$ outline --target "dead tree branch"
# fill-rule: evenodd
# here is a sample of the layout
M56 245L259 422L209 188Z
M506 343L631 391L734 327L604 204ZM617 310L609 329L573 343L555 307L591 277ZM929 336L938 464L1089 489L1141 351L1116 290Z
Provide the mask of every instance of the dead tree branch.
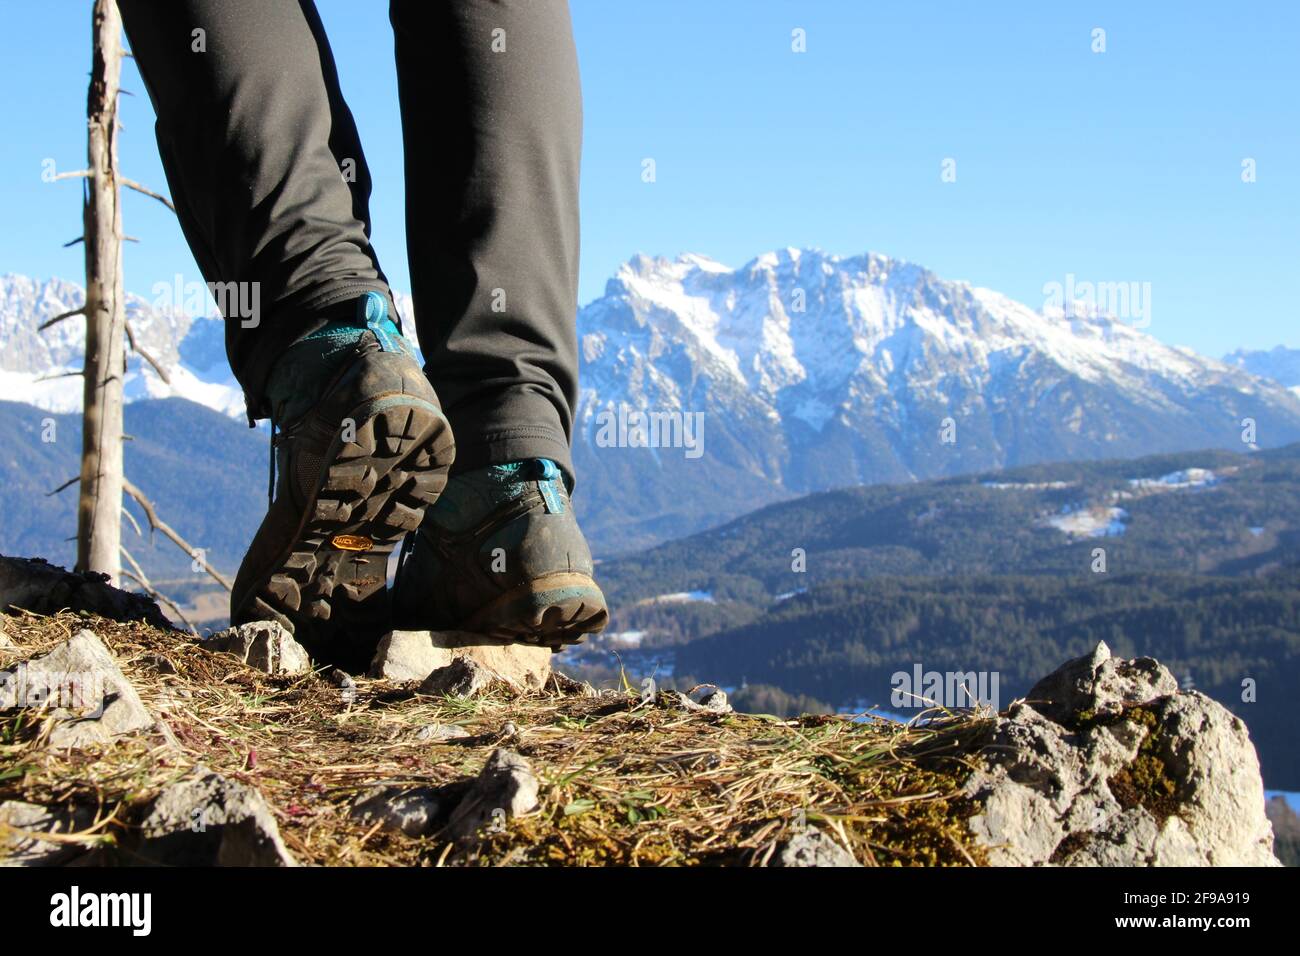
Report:
M71 317L85 314L85 308L83 306L59 314L38 326L38 331L42 331L54 325L59 322Z
M172 201L166 197L134 181L124 177L119 177L119 183L123 186L132 189L145 195L154 198L162 203L175 214L176 209Z
M123 507L122 514L129 522L135 531L138 537L143 537L142 530L134 516L127 508Z
M140 505L152 529L160 531L184 551L212 577L228 590L232 590L232 584L203 558L200 551L192 546L164 521L159 518L153 504L149 500L128 478L123 480L123 490Z
M162 381L166 384L171 385L170 377L167 372L153 356L139 345L129 319L125 324L125 329L130 348L139 355L151 366Z
M84 370L74 370L55 374L49 374L41 376L34 380L36 382L47 381L67 377L84 376Z
M120 546L121 553L134 570L123 572L124 576L131 578L143 589L148 596L168 606L195 637L199 636L197 629L186 617L177 604L171 599L154 588L138 563L124 546Z
M59 486L51 491L46 493L46 496L51 496L56 495L67 488L81 480L79 475L69 479Z

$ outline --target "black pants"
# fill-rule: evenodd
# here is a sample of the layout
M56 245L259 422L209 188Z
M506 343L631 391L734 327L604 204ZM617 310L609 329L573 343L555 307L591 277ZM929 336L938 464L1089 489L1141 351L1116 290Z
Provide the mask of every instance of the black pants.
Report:
M576 300L581 99L567 0L390 0L405 149L408 248L417 332L429 375L454 429L458 470L530 457L551 457L572 474L569 446L577 385ZM368 202L372 185L355 124L341 93L332 54L312 0L119 0L130 45L157 113L157 140L182 229L208 284L238 283L246 307L257 289L258 315L226 313L227 352L253 417L266 417L264 386L271 366L287 345L366 290L389 291L370 238Z

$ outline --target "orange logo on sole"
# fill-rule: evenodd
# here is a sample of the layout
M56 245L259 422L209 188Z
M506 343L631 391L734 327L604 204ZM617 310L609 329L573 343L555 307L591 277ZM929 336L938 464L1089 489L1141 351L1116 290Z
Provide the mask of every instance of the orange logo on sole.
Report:
M334 536L331 541L334 547L341 550L356 551L367 551L373 547L373 541L369 537L358 535L340 534Z

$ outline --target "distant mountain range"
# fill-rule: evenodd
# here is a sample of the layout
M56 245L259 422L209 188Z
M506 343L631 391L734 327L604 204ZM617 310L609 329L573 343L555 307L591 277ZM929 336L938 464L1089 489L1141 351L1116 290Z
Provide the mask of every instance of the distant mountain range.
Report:
M1256 375L1277 381L1291 389L1295 393L1300 395L1300 349L1277 346L1270 350L1237 350L1224 357L1225 363L1238 366Z
M1279 353L1236 353L1227 364L1165 345L1137 328L1088 308L1036 310L985 289L942 279L919 266L873 254L844 258L812 250L789 249L760 256L736 270L696 254L669 260L638 256L621 267L602 295L577 315L583 372L574 446L580 481L574 499L598 554L623 553L704 529L775 501L846 485L916 480L1044 461L1121 457L1157 451L1243 447L1243 436L1266 448L1300 439L1300 398L1265 373L1282 375L1288 367ZM79 409L81 380L59 375L79 368L84 332L79 317L38 332L39 324L85 300L76 284L10 275L0 278L0 397L58 412ZM127 375L128 400L182 397L239 420L243 414L243 396L225 364L221 318L185 315L167 292L156 303L128 296L128 312L141 343L170 371L170 387L133 357ZM399 295L399 310L410 315L410 299Z
M72 316L43 331L38 327L56 316L85 304L84 288L62 279L37 280L13 274L0 277L0 400L18 401L56 412L78 412L82 404L82 379L64 374L82 369L85 337L84 318ZM129 355L125 392L128 403L149 398L182 397L231 417L244 417L243 396L225 360L223 319L215 316L192 316L168 304L157 307L138 295L126 295L126 313L140 345L168 371L172 385L165 385L137 356Z
M1300 400L1277 382L1164 343L1121 321L1083 308L1044 313L994 292L939 278L920 266L873 254L844 258L812 250L789 249L762 255L736 270L694 254L670 260L637 257L622 267L601 297L579 311L579 332L584 362L576 448L581 480L577 500L608 551L682 535L775 500L830 487L931 478L1042 461L1115 457L1205 447L1242 448L1243 419L1253 419L1257 444L1271 447L1300 439ZM693 458L679 448L610 448L600 430L617 408L703 415L703 454Z

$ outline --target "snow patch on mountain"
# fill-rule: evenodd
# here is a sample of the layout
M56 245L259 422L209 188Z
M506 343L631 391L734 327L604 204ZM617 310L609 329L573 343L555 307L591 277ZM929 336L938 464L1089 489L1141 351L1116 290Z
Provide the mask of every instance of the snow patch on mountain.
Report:
M80 374L84 355L85 323L80 315L70 316L43 330L39 326L61 314L84 306L84 290L74 283L57 278L42 280L11 274L0 277L0 398L24 402L55 413L75 412L81 409L83 384ZM244 397L225 360L223 319L209 315L191 316L172 307L153 303L137 295L127 294L125 312L140 345L165 368L172 383L164 383L139 355L128 351L124 392L127 402L147 398L181 397L234 417L244 417Z
M1194 467L1170 473L1154 478L1142 478L1130 479L1129 483L1132 488L1147 490L1173 490L1204 487L1217 484L1220 480L1213 470Z
M1129 515L1126 510L1119 507L1094 507L1063 510L1060 514L1049 516L1044 523L1076 538L1091 538L1123 535Z

